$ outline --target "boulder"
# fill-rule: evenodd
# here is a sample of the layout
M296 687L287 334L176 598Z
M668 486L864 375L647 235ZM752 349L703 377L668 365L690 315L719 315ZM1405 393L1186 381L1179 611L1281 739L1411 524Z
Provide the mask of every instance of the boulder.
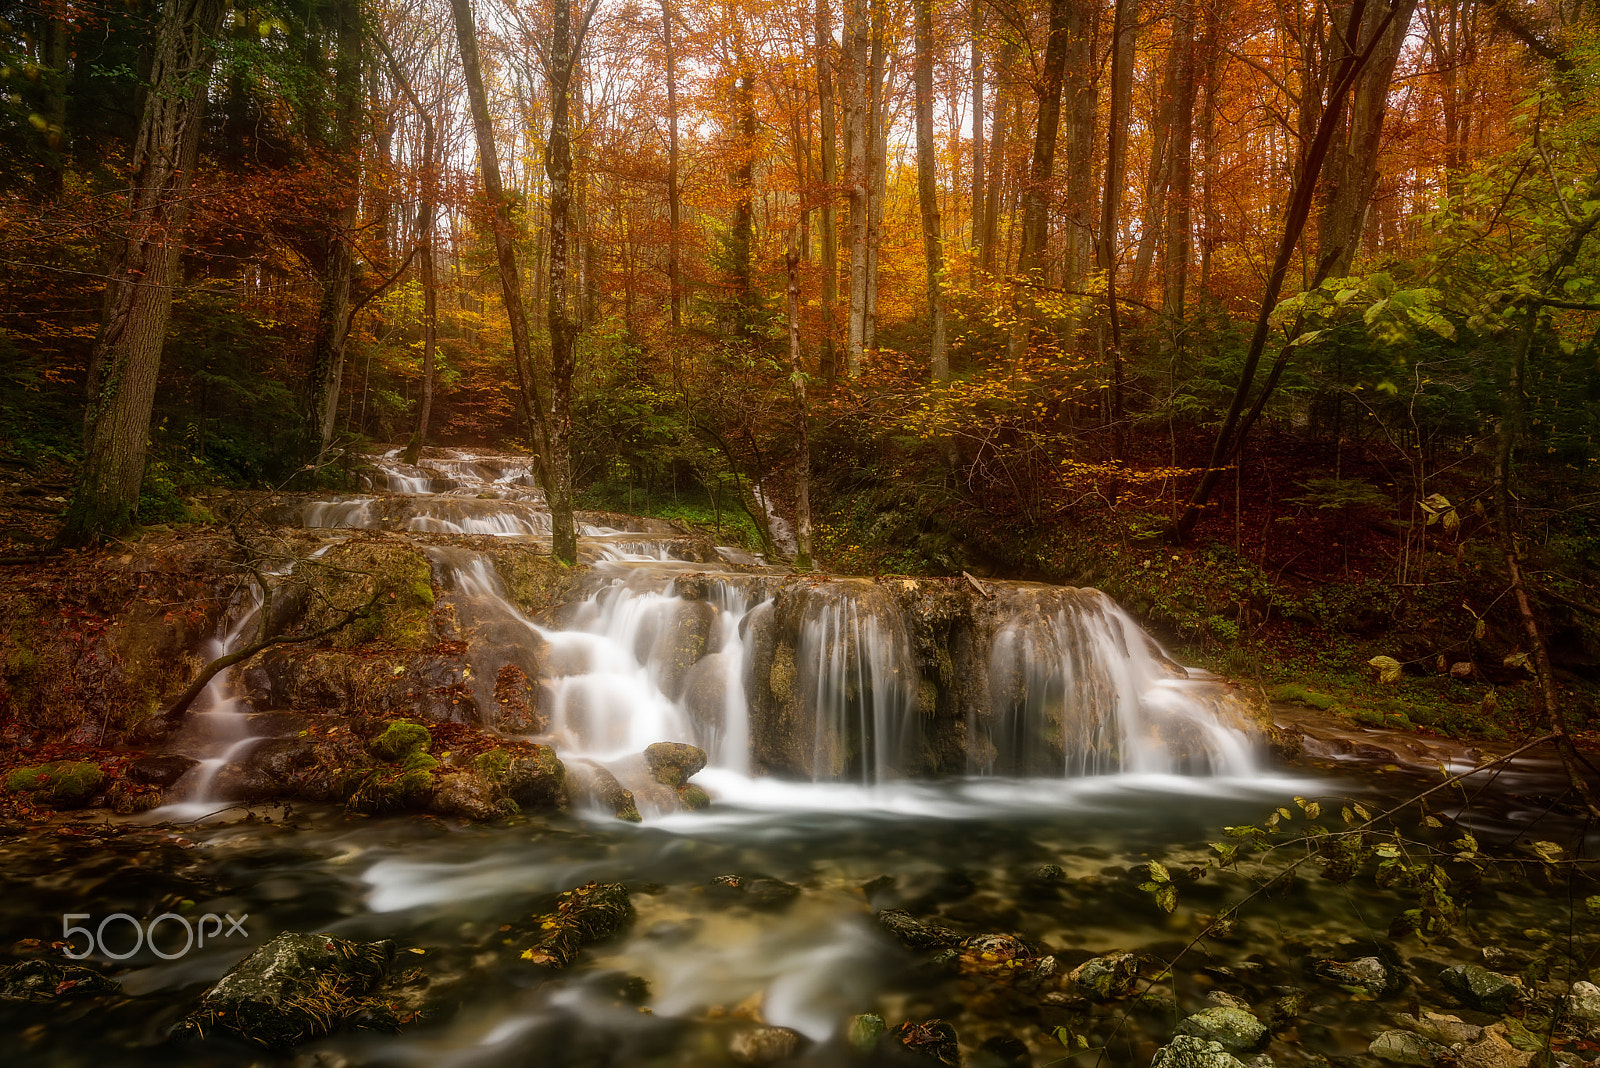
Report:
M1216 1042L1231 1053L1255 1052L1265 1046L1269 1040L1268 1029L1250 1012L1235 1007L1215 1006L1190 1016L1179 1023L1176 1034L1188 1035Z
M486 822L516 813L515 805L499 795L495 785L474 772L457 772L441 776L429 803L429 811L442 816L460 818L481 822Z
M1439 974L1439 984L1471 1009L1497 1014L1505 1013L1524 1000L1526 993L1519 980L1486 969L1476 963L1446 967Z
M580 762L567 767L567 785L574 802L614 814L616 818L628 822L638 823L642 821L633 793L625 788L609 770L598 765Z
M121 988L116 981L88 968L46 960L30 960L0 967L0 1000L11 1001L45 1002L77 997L117 993Z
M1585 981L1578 981L1573 984L1570 992L1565 999L1566 1012L1574 1020L1590 1025L1600 1023L1600 987Z
M770 910L784 907L793 901L801 892L800 887L766 875L722 875L711 880L711 892L714 897L728 903L738 902L753 908Z
M537 745L529 754L510 757L501 780L501 786L507 796L523 810L560 807L567 803L566 770L553 748L547 745Z
M136 758L128 763L125 773L128 778L136 782L162 787L170 787L186 772L198 763L194 758L177 754L152 754Z
M1419 1016L1402 1013L1396 1015L1395 1020L1403 1028L1439 1044L1447 1046L1478 1041L1482 1037L1483 1028L1462 1021L1458 1016L1421 1012Z
M657 781L676 790L685 785L688 779L705 767L707 759L705 751L695 746L684 743L657 742L649 745L643 754L652 776Z
M267 1049L284 1050L331 1032L346 1021L380 1008L366 996L384 977L394 957L394 942L359 943L321 934L282 933L237 964L203 996L200 1005L178 1025L176 1033L198 1038L213 1030L225 1030Z
M1158 1050L1151 1061L1151 1068L1244 1068L1242 1063L1217 1042L1186 1035L1179 1035L1172 1038L1168 1045Z

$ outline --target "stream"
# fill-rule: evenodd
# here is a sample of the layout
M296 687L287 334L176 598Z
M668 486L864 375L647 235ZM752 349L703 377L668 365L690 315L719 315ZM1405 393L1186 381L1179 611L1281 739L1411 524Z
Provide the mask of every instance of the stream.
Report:
M172 958L177 929L122 959L95 957L122 985L116 997L33 1006L0 1001L7 1064L386 1065L715 1066L745 1062L733 1038L760 1023L797 1031L804 1043L782 1064L888 1064L849 1045L851 1017L952 1023L968 1065L1143 1064L1213 989L1267 1009L1298 990L1306 1003L1269 1051L1279 1065L1361 1057L1394 1008L1311 978L1308 961L1397 952L1424 1004L1440 1004L1427 979L1446 963L1551 956L1567 903L1491 871L1458 929L1431 945L1387 938L1405 895L1303 878L1242 911L1236 933L1183 950L1210 917L1248 893L1244 879L1202 872L1224 827L1258 822L1296 796L1383 806L1474 762L1474 752L1314 723L1306 727L1306 762L1276 764L1241 725L1224 682L1176 667L1112 602L1092 592L996 582L986 593L984 643L967 654L982 685L927 694L912 620L864 580L820 580L787 594L794 577L727 546L712 560L682 560L676 533L588 523L581 532L591 581L556 624L524 615L485 554L460 545L426 545L439 589L475 641L467 654L481 687L508 661L540 677L546 721L536 733L571 767L603 767L635 791L644 821L625 824L594 805L476 825L419 816L356 818L316 804L230 806L218 772L256 740L237 674L220 676L196 717L214 725L180 740L200 762L163 809L103 827L4 828L0 839L0 932L9 942L60 937L60 914L149 918L168 912L241 916L249 937L220 938ZM223 1036L173 1045L166 1037L202 992L244 956L283 931L396 942L391 984L401 1029L349 1027L279 1057ZM383 457L375 492L300 503L295 521L336 541L362 529L548 541L549 521L524 459L442 450L415 469ZM1148 977L1176 958L1172 976L1135 1001L1100 1005L930 961L902 947L873 917L891 907L971 935L1003 931L1056 958L1059 974L1100 953L1139 953ZM1434 812L1512 851L1530 828L1546 839L1580 832L1544 821L1556 769L1541 755L1471 791L1437 797ZM518 957L557 892L594 880L627 885L637 917L622 935L586 949L566 972L542 973ZM686 812L647 781L638 754L655 741L694 742L709 755L695 782L713 799L708 809ZM792 655L798 723L779 731L752 686ZM1151 859L1174 871L1180 902L1169 916L1140 887ZM789 613L792 653L771 653L763 621ZM257 606L236 604L218 650L248 630ZM1068 1060L1058 1027L1105 1048ZM705 635L691 664L676 643L686 625ZM112 954L133 938L111 929ZM946 693L978 693L960 708Z

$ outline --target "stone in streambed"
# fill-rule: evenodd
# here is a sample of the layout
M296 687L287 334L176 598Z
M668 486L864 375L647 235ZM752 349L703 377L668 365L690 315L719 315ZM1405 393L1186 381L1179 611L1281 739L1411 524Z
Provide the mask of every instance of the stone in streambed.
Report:
M881 1016L874 1014L860 1014L851 1018L847 1025L846 1032L847 1040L852 1047L860 1052L867 1053L872 1051L886 1031L886 1025Z
M887 909L877 913L877 922L888 932L909 949L919 952L954 947L962 941L964 936L948 928L919 921L902 909Z
M1215 1006L1201 1011L1180 1022L1176 1034L1192 1036L1217 1042L1231 1053L1255 1052L1265 1046L1269 1038L1267 1028L1250 1012L1233 1007Z
M117 815L132 815L152 810L160 805L163 799L163 790L158 786L123 779L113 782L106 792L106 802Z
M894 1035L900 1049L916 1056L909 1063L929 1062L950 1066L961 1065L961 1055L957 1031L951 1023L938 1019L931 1019L920 1022L906 1021Z
M521 959L545 967L559 969L571 964L583 946L609 937L633 921L635 914L627 890L619 883L591 883L560 893L556 911L538 918L539 940L520 955Z
M283 1050L327 1034L343 1023L379 1008L366 995L383 979L393 959L394 942L358 943L322 934L285 933L273 939L240 962L204 995L199 1006L179 1024L175 1034L200 1037L213 1030L224 1030L269 1049Z
M1365 993L1374 998L1390 997L1399 990L1402 984L1402 976L1398 969L1386 964L1376 956L1369 956L1350 961L1320 960L1313 967L1313 973L1355 992Z
M735 1063L753 1068L774 1064L792 1057L800 1048L804 1040L800 1034L788 1028L769 1026L764 1026L736 1033L729 1044L729 1054Z
M1422 1012L1418 1016L1402 1013L1396 1015L1395 1020L1404 1029L1445 1046L1476 1042L1482 1037L1483 1027L1464 1022L1457 1016Z
M442 816L461 818L479 822L485 822L516 814L517 806L507 798L501 797L495 785L476 773L463 771L441 776L429 803L429 811Z
M1525 999L1525 990L1518 980L1486 969L1476 964L1449 966L1439 973L1439 984L1470 1008L1497 1014L1506 1012Z
M1516 1048L1506 1039L1507 1023L1498 1023L1483 1029L1482 1035L1476 1042L1458 1046L1453 1051L1457 1065L1461 1068L1528 1068L1534 1059L1534 1053Z
M722 875L711 880L710 891L714 898L726 903L741 903L757 909L778 909L790 904L801 892L800 887L769 876L756 874L752 875Z
M598 765L579 762L567 767L567 785L573 802L613 813L617 819L638 824L642 820L633 793L625 788L609 770Z
M144 755L130 761L126 768L126 777L137 782L162 787L170 787L186 772L198 763L194 758L176 754Z
M1082 963L1068 975L1068 981L1082 996L1101 1002L1127 996L1133 989L1138 972L1138 961L1132 954L1124 953L1092 958Z
M38 1002L53 1001L74 997L116 993L121 989L116 981L85 967L44 960L31 960L0 967L0 1000Z
M1244 1068L1242 1063L1217 1042L1189 1035L1178 1035L1156 1052L1151 1062L1151 1068Z
M1585 981L1578 981L1572 985L1570 994L1565 999L1566 1013L1575 1020L1590 1025L1600 1023L1600 987Z
M695 746L684 743L659 742L649 745L643 754L652 776L655 780L675 790L685 785L688 779L705 767L707 759L705 751Z
M686 784L678 789L677 793L680 807L686 811L695 811L704 809L710 806L711 798L702 788L694 784Z
M1368 1051L1375 1058L1393 1064L1426 1068L1434 1064L1442 1057L1451 1055L1448 1048L1419 1035L1403 1030L1391 1030L1379 1034L1369 1046Z

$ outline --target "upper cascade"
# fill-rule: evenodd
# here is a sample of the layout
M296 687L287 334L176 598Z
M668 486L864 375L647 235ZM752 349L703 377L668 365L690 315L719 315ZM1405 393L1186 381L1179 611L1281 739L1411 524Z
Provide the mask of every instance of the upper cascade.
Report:
M512 601L493 554L469 542L424 542L440 594L465 639L475 697L469 713L487 727L546 739L566 757L606 765L625 781L627 764L652 742L690 742L708 751L711 768L736 775L864 784L934 776L1072 777L1115 774L1245 775L1255 768L1251 706L1228 683L1178 666L1114 601L1099 591L1020 582L798 575L762 564L736 549L711 547L662 522L592 514L579 517L587 570L566 606L548 617L528 618ZM284 503L282 520L303 525L536 539L549 536L550 515L525 456L429 449L416 467L400 463L397 450L372 459L365 476L374 493ZM535 706L511 720L496 723L495 681L510 669L532 682Z

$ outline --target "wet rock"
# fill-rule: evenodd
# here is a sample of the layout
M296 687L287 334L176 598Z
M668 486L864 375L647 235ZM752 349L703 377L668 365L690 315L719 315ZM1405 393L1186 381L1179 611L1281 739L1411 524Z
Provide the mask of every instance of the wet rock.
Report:
M847 1040L852 1047L860 1052L867 1053L872 1051L886 1031L886 1026L882 1017L875 1014L861 1014L851 1018L847 1024L846 1033Z
M1187 1035L1178 1035L1173 1038L1168 1045L1158 1050L1151 1061L1151 1068L1243 1068L1242 1063L1217 1042Z
M500 668L496 674L493 696L498 712L497 726L502 730L518 733L542 734L549 730L548 718L539 706L537 685L523 668L515 664L507 663Z
M685 785L688 779L705 767L707 759L705 751L695 746L684 743L657 742L647 746L644 756L653 778L663 784L676 789Z
M1133 954L1123 953L1092 958L1077 966L1068 976L1068 981L1083 996L1095 1001L1106 1001L1125 996L1133 990L1138 971L1138 963Z
M694 811L707 808L711 803L711 798L702 788L694 784L687 784L677 790L680 807L686 811Z
M1439 984L1470 1008L1497 1014L1507 1012L1525 998L1525 990L1518 980L1486 969L1476 964L1449 966L1439 973Z
M1034 888L1040 888L1061 885L1067 881L1067 877L1064 871L1059 865L1051 864L1046 864L1031 869L1023 874L1023 883Z
M1437 1043L1448 1046L1479 1041L1484 1028L1464 1022L1454 1015L1441 1015L1430 1012L1423 1012L1418 1016L1402 1013L1396 1015L1395 1020L1402 1028Z
M283 1050L332 1032L337 1027L380 1008L366 995L382 980L393 960L393 942L358 943L320 934L285 933L273 939L240 962L204 995L198 1008L180 1023L175 1033L199 1038L214 1030L224 1030L269 1049Z
M1267 1028L1250 1012L1233 1007L1215 1006L1190 1016L1179 1023L1177 1034L1188 1035L1216 1042L1231 1053L1255 1052L1265 1046L1269 1038Z
M434 772L439 763L425 752L415 751L401 763L353 773L345 785L350 786L347 810L355 814L380 815L423 811L429 807L438 785Z
M163 799L163 791L159 786L125 780L119 780L112 783L106 793L106 802L117 815L132 815L152 810L160 805Z
M567 804L566 770L553 748L547 745L538 745L525 755L514 756L508 760L500 784L506 795L523 810L563 807Z
M576 803L611 812L620 820L636 823L643 821L631 791L625 788L610 771L598 765L583 763L576 763L567 768L567 784L571 797Z
M1496 1024L1486 1028L1478 1041L1459 1046L1453 1051L1458 1065L1462 1068L1528 1068L1534 1059L1534 1053L1517 1049L1504 1036L1505 1024Z
M1054 956L1039 956L1028 944L1013 936L1002 934L983 934L966 938L960 943L957 964L960 970L969 974L982 974L1030 985L1044 982L1055 975L1057 965Z
M1318 961L1313 968L1313 974L1356 992L1363 992L1375 998L1390 997L1399 990L1402 984L1402 976L1398 969L1386 964L1377 957L1369 956L1350 961L1324 960Z
M1213 1005L1242 1010L1248 1012L1252 1011L1249 1003L1244 999L1225 991L1213 989L1206 996L1206 1001Z
M392 723L370 743L369 748L373 755L383 761L396 762L404 760L414 752L427 750L431 744L431 737L426 727L409 721L401 720Z
M1267 1013L1267 1022L1272 1030L1277 1031L1285 1029L1298 1018L1305 1004L1305 994L1296 990L1291 990L1278 998L1273 1002Z
M520 955L521 959L543 967L561 969L571 964L583 946L609 937L633 921L635 913L627 891L620 883L591 883L560 893L556 911L538 918L540 939Z
M748 1066L766 1066L788 1059L798 1052L803 1042L802 1035L790 1029L772 1026L765 1026L737 1033L729 1043L729 1054L736 1064Z
M1412 1032L1401 1030L1391 1030L1379 1034L1367 1049L1371 1056L1388 1063L1426 1068L1436 1063L1439 1059L1451 1055L1448 1048Z
M0 1000L42 1002L78 997L117 993L120 989L117 982L89 968L46 960L30 960L0 967Z
M738 668L731 653L719 652L706 655L696 662L686 675L683 682L683 703L696 726L707 733L701 736L709 736L723 729L725 720L729 671L730 667Z
M62 809L83 807L101 790L106 778L104 771L98 764L87 761L57 761L14 769L5 777L5 788L12 793L27 793L34 801Z
M779 909L791 903L801 892L800 887L769 876L759 875L722 875L711 880L711 890L716 897L726 903L736 902L758 909Z
M1585 981L1578 981L1573 984L1570 992L1565 999L1565 1008L1568 1015L1575 1020L1590 1025L1600 1023L1600 987Z
M879 924L906 947L918 952L954 947L963 941L964 936L948 928L918 921L907 912L899 909L889 909L878 912L876 917Z
M155 754L138 757L128 763L125 775L133 781L161 787L169 787L198 762L194 758L176 754Z
M936 1018L921 1022L906 1021L896 1033L895 1038L903 1049L917 1055L919 1060L952 1066L961 1064L961 1056L956 1029L948 1022Z
M716 610L712 605L702 601L684 601L677 606L670 618L663 621L649 654L649 660L661 692L674 701L682 694L687 677L694 664L706 654Z
M495 785L477 774L470 772L459 772L441 776L429 803L429 810L439 815L484 822L515 814L515 805L499 795Z

